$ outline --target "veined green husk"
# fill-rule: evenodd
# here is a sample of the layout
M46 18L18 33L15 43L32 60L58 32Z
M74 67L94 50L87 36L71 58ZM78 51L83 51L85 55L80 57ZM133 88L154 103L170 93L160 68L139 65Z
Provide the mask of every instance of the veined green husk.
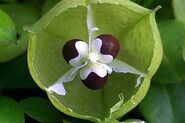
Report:
M103 89L96 91L89 90L83 85L78 76L71 82L65 84L65 86L67 93L64 97L53 93L52 94L48 93L49 98L55 107L67 114L76 117L90 120L96 122L112 122L132 109L143 99L149 87L151 78L154 74L159 66L162 56L162 49L161 42L155 19L155 10L149 10L139 6L130 1L124 0L64 0L59 3L34 25L28 29L30 37L28 53L28 62L30 71L35 81L43 90L56 82L59 77L63 75L66 71L70 69L70 65L67 64L63 58L62 53L62 48L66 41L77 38L88 42L88 36L86 20L86 16L87 10L86 6L90 4L93 12L94 24L100 29L97 33L96 36L107 33L115 36L120 41L121 49L117 59L125 62L146 74L140 86L135 89L136 80L138 76L131 74L122 74L114 73L109 76L109 79L106 85Z

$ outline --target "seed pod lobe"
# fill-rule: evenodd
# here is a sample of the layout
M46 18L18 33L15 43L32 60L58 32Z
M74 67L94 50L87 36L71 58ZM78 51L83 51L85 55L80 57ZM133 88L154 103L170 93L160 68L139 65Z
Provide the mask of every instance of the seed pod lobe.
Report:
M82 80L83 83L86 87L90 89L95 90L99 89L103 87L107 81L108 77L108 75L107 75L104 77L103 78L97 75L96 73L92 72L91 72L85 80Z
M67 63L68 61L68 64L70 60L78 56L79 53L78 52L75 46L75 44L77 41L81 41L78 39L73 39L67 42L66 43L63 47L63 56Z
M97 38L101 39L102 43L101 50L100 52L105 55L109 55L113 56L114 59L118 54L120 47L118 40L113 36L108 34L103 34L97 37Z

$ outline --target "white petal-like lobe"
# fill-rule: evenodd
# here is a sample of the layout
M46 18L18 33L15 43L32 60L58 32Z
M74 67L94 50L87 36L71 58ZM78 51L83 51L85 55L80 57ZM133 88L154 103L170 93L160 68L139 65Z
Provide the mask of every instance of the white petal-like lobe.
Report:
M115 59L108 65L111 66L114 71L118 73L130 73L140 75L145 76L145 74L133 67L123 62L116 59Z
M105 55L101 53L102 41L101 39L97 38L93 40L92 43L91 49L93 53L97 56L98 61L100 61L102 63L108 63L112 62L113 58L111 55Z
M54 92L59 95L65 95L66 93L66 91L63 85L63 83L72 81L75 77L79 69L80 69L87 64L84 64L84 65L74 68L71 69L57 80L55 83L46 89L48 92L53 93Z
M88 53L88 44L86 42L82 41L77 41L75 45L76 48L79 54L83 55Z
M78 56L70 60L69 63L71 65L74 67L75 67L79 66L83 64L86 57L87 57L88 51L88 44L86 42L82 41L77 41L75 44L76 49L78 52ZM69 51L70 53L70 48Z
M98 76L103 78L104 77L108 74L106 73L111 73L112 71L112 69L108 66L104 64L98 63L89 63L87 66L80 70L80 77L83 81L84 80L88 77L89 74L93 72L97 74Z
M63 83L55 83L54 85L50 86L47 90L48 92L53 93L54 92L58 94L59 95L65 95L66 93L66 91L63 85Z
M141 79L145 76L140 75L137 79L135 87L138 87L141 83Z
M146 76L145 75L145 74L131 66L123 62L116 59L115 59L108 65L111 66L114 71L118 73L129 73L139 75L139 77L137 78L135 87L138 87L141 83L141 78Z

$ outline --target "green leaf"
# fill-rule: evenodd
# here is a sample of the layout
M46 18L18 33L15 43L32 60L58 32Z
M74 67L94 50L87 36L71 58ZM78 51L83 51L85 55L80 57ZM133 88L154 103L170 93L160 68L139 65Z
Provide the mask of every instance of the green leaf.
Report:
M182 46L182 53L184 61L185 61L185 39Z
M184 15L185 9L185 1L183 0L173 0L173 5L175 18L180 21L184 23L185 23L185 13ZM185 39L184 42L182 45L182 52L183 58L185 61Z
M159 23L158 24L161 35L163 45L164 53L162 62L160 67L154 77L153 80L160 83L166 83L164 84L173 83L181 82L184 77L185 73L185 69L181 69L184 68L185 68L185 63L182 56L182 44L184 40L185 34L185 24L182 23L178 21L173 20L170 20L166 21L159 21Z
M8 3L14 3L18 1L16 0L0 0L0 1Z
M29 97L31 98L27 98L21 101L20 104L23 108L24 111L27 115L40 122L48 123L61 122L63 121L62 115L58 110L54 108L50 102L46 99L38 97Z
M4 11L0 10L0 50L3 44L11 44L16 42L16 32L15 27L12 20L11 19Z
M173 3L174 15L176 19L181 21L185 23L185 13L184 15L185 11L185 1L183 0L173 0Z
M23 28L25 25L29 25L32 24L37 20L39 16L38 17L38 13L32 6L25 4L2 4L1 6L0 4L0 8L6 12L10 15L11 15L12 20L14 21L17 32L17 34L21 37L15 42L17 43L11 43L4 44L1 46L0 47L0 63L8 61L14 58L15 58L23 53L27 50L28 40L28 35L24 30L23 32Z
M53 94L47 93L50 99L57 109L67 114L72 116L97 122L102 122L106 121L110 122L122 116L132 109L142 100L146 93L150 84L150 80L156 71L160 63L162 55L162 48L159 34L154 17L155 11L149 10L137 5L130 1L118 0L119 1L109 0L102 0L101 3L97 0L92 0L88 2L79 0L63 0L53 8L31 28L29 30L30 40L28 52L28 63L31 74L38 85L44 90L53 84L65 73L70 69L70 67L63 58L61 51L65 42L71 39L78 38L88 42L88 35L86 19L87 11L87 5L92 4L91 9L92 7L94 22L95 26L101 29L97 32L96 36L107 33L115 36L119 40L121 47L121 51L117 58L127 63L138 70L146 74L146 76L139 87L135 88L136 81L138 77L137 75L129 74L122 74L114 73L110 75L107 83L104 88L96 91L88 90L82 83L77 75L74 81L64 84L67 93L65 96L61 96L54 93ZM112 107L115 107L113 112L110 111ZM124 98L118 98L120 94ZM110 16L106 16L108 12Z
M7 97L1 96L0 94L0 121L3 123L24 123L24 113L22 109L18 103L12 99Z
M184 113L185 115L185 104L184 106L185 98L185 84L183 81L182 83L176 84L167 85L163 85L155 83L152 83L152 84L147 95L144 99L140 104L139 106L141 111L147 122L152 123L183 123L185 120Z
M2 64L0 64L0 92L5 91L12 89L24 89L35 88L37 87L32 78L30 75L28 68L27 61L27 55L25 54L20 57L19 57L14 60L13 61Z
M153 1L153 3L152 4L148 4L147 8L148 7L152 9L155 8L155 7L160 5L162 7L156 14L156 18L159 19L174 19L173 9L172 4L172 0L144 0L145 2L149 1L147 2Z
M137 3L142 6L149 8L151 8L151 7L155 0L130 0Z
M145 7L149 7L153 4L155 0L143 0L143 4L141 4Z

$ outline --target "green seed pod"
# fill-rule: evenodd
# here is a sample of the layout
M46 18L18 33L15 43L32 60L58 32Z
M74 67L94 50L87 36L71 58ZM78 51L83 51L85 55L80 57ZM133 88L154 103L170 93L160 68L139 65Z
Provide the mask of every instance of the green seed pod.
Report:
M64 0L60 2L53 8L42 18L34 25L29 30L28 28L30 38L28 54L28 62L30 71L34 79L41 89L47 91L49 98L56 108L65 113L72 116L93 121L98 123L103 122L111 122L125 114L136 106L144 97L149 87L151 78L153 76L160 64L162 55L162 49L161 42L154 15L155 15L155 10L148 10L130 1L126 0ZM108 81L102 89L94 91L85 87L81 81L79 75L79 71L83 66L85 68L88 62L77 68L72 68L64 59L61 52L63 47L66 42L72 39L80 39L91 45L90 41L103 34L109 34L114 36L119 41L120 47L119 53L113 61L102 63L107 67L107 71L110 75ZM63 92L60 91L63 86ZM89 59L95 62L94 59ZM112 69L114 71L110 74ZM71 81L68 83L64 82Z

